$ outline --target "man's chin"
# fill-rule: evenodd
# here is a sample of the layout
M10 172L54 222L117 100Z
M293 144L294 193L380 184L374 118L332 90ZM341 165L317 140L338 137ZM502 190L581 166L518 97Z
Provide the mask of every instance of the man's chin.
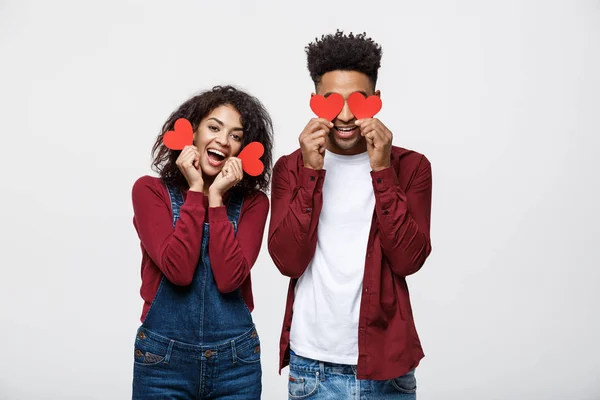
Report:
M354 150L358 150L359 147L362 147L361 144L363 137L359 136L350 140L341 140L334 135L332 135L333 137L330 136L330 140L334 147L332 150L340 150L346 152Z

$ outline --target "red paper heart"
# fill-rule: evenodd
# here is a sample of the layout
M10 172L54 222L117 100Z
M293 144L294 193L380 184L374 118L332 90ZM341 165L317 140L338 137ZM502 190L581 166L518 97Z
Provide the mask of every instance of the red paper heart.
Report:
M358 92L354 92L349 96L348 101L348 105L351 111L356 119L371 118L375 115L380 111L382 107L382 103L381 99L377 96L372 95L366 98L362 93Z
M244 171L248 174L252 176L258 176L264 171L264 166L260 158L264 153L264 146L259 142L251 142L242 150L238 156L238 158L242 160L242 166Z
M336 93L331 93L327 98L321 95L313 95L310 100L310 106L312 110L318 117L328 119L326 120L332 121L341 111L344 105L344 98L340 94Z
M183 118L179 118L174 125L174 131L167 131L163 137L163 142L168 149L175 150L181 150L187 145L193 145L193 129L191 123L187 119Z

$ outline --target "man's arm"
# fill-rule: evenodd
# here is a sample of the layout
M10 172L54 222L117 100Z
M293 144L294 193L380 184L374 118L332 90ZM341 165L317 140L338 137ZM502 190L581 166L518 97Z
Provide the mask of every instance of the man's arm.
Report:
M430 223L432 188L432 176L430 162L423 155L413 179L406 192L400 187L396 173L392 167L376 172L371 172L376 202L375 210L381 234L381 242L384 255L388 260L394 273L401 277L405 277L418 271L423 265L431 251L430 232Z
M316 170L300 166L295 186L291 186L288 168L288 157L282 157L276 162L273 171L271 205L272 203L268 240L268 251L277 267L283 275L293 278L298 278L303 274L313 257L317 241L317 228L319 216L322 208L322 188L325 175L325 170Z

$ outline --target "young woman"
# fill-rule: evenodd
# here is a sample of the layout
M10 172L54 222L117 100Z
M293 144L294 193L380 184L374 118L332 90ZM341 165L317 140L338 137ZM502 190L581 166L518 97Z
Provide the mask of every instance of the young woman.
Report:
M272 163L272 122L266 110L256 98L231 86L217 86L192 98L179 107L167 120L153 148L153 166L161 178L143 176L135 182L132 192L134 224L141 242L142 255L141 276L141 295L145 302L135 342L134 358L133 399L260 399L261 389L260 343L251 315L253 304L250 271L259 254L270 202L264 192L269 185ZM163 145L163 138L179 118L186 118L194 129L194 143L180 151L172 151ZM256 141L263 143L265 151L261 159L266 168L261 176L253 177L243 173L241 160L236 157L246 144Z

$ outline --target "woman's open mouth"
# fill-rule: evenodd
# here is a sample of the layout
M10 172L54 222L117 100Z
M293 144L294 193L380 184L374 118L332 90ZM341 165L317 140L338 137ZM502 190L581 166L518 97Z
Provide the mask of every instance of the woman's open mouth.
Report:
M222 152L218 150L214 149L207 149L207 158L210 165L214 167L218 167L222 165L226 159L226 155Z

